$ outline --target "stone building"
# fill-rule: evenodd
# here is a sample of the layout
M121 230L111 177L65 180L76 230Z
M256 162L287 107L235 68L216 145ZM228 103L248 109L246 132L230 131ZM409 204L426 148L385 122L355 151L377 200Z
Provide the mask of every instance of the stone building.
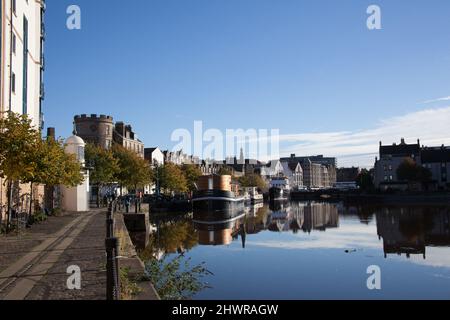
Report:
M336 182L336 170L337 162L336 158L332 157L324 157L323 155L313 156L302 156L300 157L293 154L289 157L279 159L283 162L299 162L303 170L303 183L305 187L314 188L328 188L333 186Z
M139 140L136 134L132 129L131 125L127 125L122 122L114 123L113 117L105 115L100 115L92 114L89 116L84 114L82 115L78 115L74 117L74 121L78 135L86 142L93 143L102 147L108 149L114 144L120 145L129 150L133 151L141 157L144 158L144 143Z
M304 186L303 181L304 175L303 170L299 162L281 162L281 164L283 168L284 174L289 180L289 182L291 189L300 189Z
M112 146L113 140L114 124L112 116L103 115L97 116L95 113L89 116L84 114L82 115L78 115L74 118L77 134L86 142L92 143L100 146L104 148L108 149Z
M376 188L385 190L389 188L400 189L406 189L408 186L407 182L399 180L397 176L397 170L401 163L407 158L411 158L419 165L421 165L421 153L420 140L417 140L417 143L408 145L402 137L401 142L402 143L383 146L380 141L379 154L379 158L376 158L374 169L374 183Z
M114 144L115 143L122 146L126 149L134 152L140 156L140 157L144 158L144 143L138 139L137 134L132 130L132 126L124 124L124 122L117 122L115 125L115 129L113 133Z
M432 179L437 189L450 189L450 147L440 146L442 147L424 147L421 152L421 157L422 165L430 170L432 174Z

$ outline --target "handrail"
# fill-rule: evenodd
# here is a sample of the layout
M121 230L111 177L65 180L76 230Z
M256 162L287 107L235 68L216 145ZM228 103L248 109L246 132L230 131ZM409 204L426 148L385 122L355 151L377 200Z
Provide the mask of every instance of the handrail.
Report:
M117 201L111 201L108 206L108 209L106 219L106 235L105 244L107 260L106 267L107 278L106 295L107 300L120 300L120 277L119 254L119 241L117 237L115 237L114 226L114 214L117 208Z

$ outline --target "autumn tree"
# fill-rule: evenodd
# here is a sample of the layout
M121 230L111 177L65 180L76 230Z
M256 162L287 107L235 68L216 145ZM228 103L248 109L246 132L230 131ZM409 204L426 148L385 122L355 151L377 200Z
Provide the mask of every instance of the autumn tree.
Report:
M238 181L241 186L245 188L246 187L256 187L261 190L264 190L267 186L266 182L264 181L260 175L256 174L247 174L247 175L240 177Z
M182 166L182 170L184 174L186 180L188 192L192 192L196 190L196 184L198 180L202 175L202 172L198 166L190 164L186 164Z
M359 186L361 190L372 190L374 187L373 179L372 174L369 170L365 169L362 169L360 173L358 175L356 179L356 182L358 186Z
M84 179L81 166L75 155L67 154L62 141L56 141L52 139L37 139L34 146L33 151L28 154L27 161L33 169L27 172L21 182L30 184L30 202L29 215L31 216L32 212L33 192L33 185L38 184L54 186L57 185L63 185L69 187L74 187L82 183Z
M159 180L159 184L162 189L167 192L173 192L182 193L188 191L188 183L184 174L180 167L174 164L170 163L166 163L165 165L158 168L159 172L158 173Z
M6 179L6 183L8 187L8 209L7 224L9 227L12 209L13 183L30 183L31 188L30 197L30 215L33 201L33 184L38 184L76 186L83 181L80 164L74 155L65 154L63 143L50 140L42 140L39 131L32 124L30 119L25 115L20 115L12 112L2 113L0 120L0 176Z
M134 152L126 149L119 145L115 145L112 149L113 155L116 160L117 158L118 169L115 175L115 178L118 183L122 186L120 187L135 188L135 192L139 187L143 187L151 183L153 179L153 172L149 163L144 159L140 157Z
M218 175L222 176L229 175L229 176L233 176L233 172L231 168L224 166L220 168L218 172Z
M397 170L397 175L398 179L402 181L406 181L410 183L425 183L431 180L432 175L430 170L419 165L411 158L405 158L403 162L399 166Z
M37 142L40 138L39 132L32 126L31 121L26 115L20 115L10 112L0 114L0 177L5 178L8 192L8 204L7 225L9 225L12 210L13 184L33 175L35 168L35 164L30 161L30 156L34 151Z
M119 164L118 159L115 158L113 152L94 144L88 143L85 149L85 158L87 166L90 168L90 180L92 184L97 186L98 190L97 195L97 206L100 207L100 190L106 185L116 182L115 178L117 173L119 169Z

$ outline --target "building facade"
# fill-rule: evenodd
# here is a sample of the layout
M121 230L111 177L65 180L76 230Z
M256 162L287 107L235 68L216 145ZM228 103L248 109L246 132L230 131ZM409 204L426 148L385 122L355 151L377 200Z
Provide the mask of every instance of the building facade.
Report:
M1 0L0 9L0 26L1 30L0 51L0 117L5 116L5 112L14 112L20 114L26 114L31 120L34 127L41 130L43 126L43 117L42 102L44 97L43 73L45 68L44 51L45 32L44 23L45 1L27 0ZM6 189L4 185L4 180L0 177L0 205L6 204ZM17 194L29 193L29 186L16 186ZM41 187L36 187L35 196L42 192Z
M77 134L86 142L95 144L107 149L111 148L113 141L113 137L114 125L113 118L109 116L103 115L97 116L95 113L89 116L84 114L75 116L74 120L76 128Z
M45 1L13 0L1 0L1 55L0 76L1 100L0 107L2 112L11 111L20 114L27 114L35 127L42 129L43 123L42 101L44 96L43 74L45 66L44 52L45 30L44 23Z
M323 155L313 156L302 156L300 157L293 154L289 157L279 159L283 162L295 162L300 163L303 170L303 182L304 186L310 188L314 189L323 188L329 188L334 186L336 182L336 170L337 162L336 158L332 157L324 157Z
M153 148L145 148L144 151L144 158L153 166L160 166L164 165L164 155L162 151L157 147Z
M94 114L88 115L82 114L84 115L78 115L74 117L74 123L77 133L84 141L98 145L108 150L113 144L117 144L129 150L133 151L141 157L144 158L144 143L138 139L137 134L133 131L131 126L121 122L114 123L113 117L105 115L99 115Z
M440 146L442 147L434 147L430 148L426 147L422 149L421 153L421 157L422 165L431 171L433 183L434 183L437 189L450 189L450 147Z
M134 152L140 156L140 157L144 158L144 143L138 139L137 135L132 129L132 125L127 125L122 122L117 122L115 125L115 129L113 133L113 139L115 143L121 145L126 149Z
M336 173L337 181L338 182L355 182L360 174L361 173L361 169L357 167L353 167L349 168L338 168Z
M383 146L381 141L380 143L379 152L379 158L376 158L374 169L374 183L376 188L385 190L390 188L399 189L405 189L408 187L407 183L398 179L397 174L397 170L406 158L411 158L419 165L421 165L421 154L420 139L414 144L406 144L405 139L401 139L401 143Z

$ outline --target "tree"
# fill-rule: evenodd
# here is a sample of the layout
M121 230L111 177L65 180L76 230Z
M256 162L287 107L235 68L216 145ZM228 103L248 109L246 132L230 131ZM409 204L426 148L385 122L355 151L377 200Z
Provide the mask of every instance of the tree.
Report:
M81 165L74 155L66 154L63 141L57 141L50 139L44 140L38 139L35 143L33 151L28 154L27 161L34 168L26 173L22 180L23 183L30 183L30 202L29 215L31 216L32 212L33 192L33 184L58 185L62 185L70 187L76 186L82 183L84 178L81 172Z
M432 174L430 170L419 165L411 158L405 158L403 162L401 163L397 169L397 175L398 179L402 181L406 181L410 184L415 183L421 183L423 184L428 182L431 180Z
M202 173L199 167L195 165L188 164L184 164L182 168L186 181L187 185L187 189L191 192L195 191L196 189L196 184L198 180L202 175Z
M35 147L40 138L39 132L32 126L31 121L26 115L21 115L11 112L7 112L0 115L0 176L5 178L8 191L8 205L7 224L9 226L12 210L13 184L33 175L35 168L35 164L30 160L30 156L35 151Z
M374 187L373 179L372 175L370 171L366 169L362 169L358 176L357 175L356 182L358 186L359 186L361 190L372 190Z
M188 191L188 183L184 174L180 167L171 163L167 163L163 166L159 167L159 174L158 172L160 186L163 190L171 192L176 192L180 193Z
M115 178L118 171L119 167L118 159L115 158L113 152L96 145L88 143L85 149L85 157L86 163L91 170L90 173L90 180L92 184L96 185L98 189L97 196L97 206L100 207L100 191L103 186L110 184L115 182Z
M118 165L118 169L115 175L116 182L119 182L122 187L133 188L137 191L138 187L143 187L148 184L150 184L153 179L153 172L151 168L149 163L142 158L138 156L135 152L128 150L118 145L114 145L112 149L113 155L117 159Z
M256 187L261 190L264 190L267 186L266 182L264 181L260 175L256 174L249 174L239 178L239 182L242 187Z
M233 176L233 172L232 172L231 168L227 167L224 166L219 169L218 175L222 176L226 175Z

